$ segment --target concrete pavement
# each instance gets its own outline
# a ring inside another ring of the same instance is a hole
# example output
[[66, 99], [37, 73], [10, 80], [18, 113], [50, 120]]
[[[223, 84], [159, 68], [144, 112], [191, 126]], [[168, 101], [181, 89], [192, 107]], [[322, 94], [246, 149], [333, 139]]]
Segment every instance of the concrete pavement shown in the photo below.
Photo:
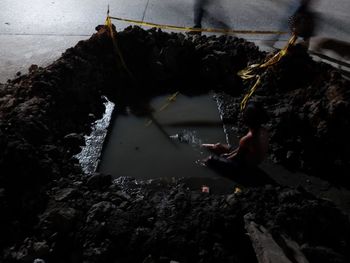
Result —
[[[4, 82], [15, 75], [19, 70], [26, 74], [26, 69], [32, 64], [37, 64], [41, 66], [46, 66], [59, 57], [64, 50], [76, 44], [79, 40], [88, 38], [94, 31], [95, 26], [103, 23], [106, 16], [107, 5], [110, 5], [111, 15], [127, 18], [152, 22], [189, 26], [193, 26], [193, 0], [132, 0], [102, 0], [98, 1], [88, 0], [0, 0], [0, 82]], [[288, 0], [263, 0], [259, 1], [249, 0], [244, 1], [236, 0], [213, 0], [208, 9], [209, 16], [203, 20], [203, 27], [215, 27], [215, 22], [212, 18], [219, 19], [235, 29], [274, 30], [279, 29], [280, 21], [287, 18], [286, 7]], [[325, 0], [318, 0], [315, 9], [319, 14], [319, 35], [350, 42], [350, 1], [346, 0], [329, 1]], [[267, 37], [256, 35], [249, 35], [244, 37], [259, 44], [263, 49], [262, 41]], [[118, 29], [126, 28], [129, 24], [114, 21]], [[288, 36], [283, 36], [277, 46], [282, 46]]]

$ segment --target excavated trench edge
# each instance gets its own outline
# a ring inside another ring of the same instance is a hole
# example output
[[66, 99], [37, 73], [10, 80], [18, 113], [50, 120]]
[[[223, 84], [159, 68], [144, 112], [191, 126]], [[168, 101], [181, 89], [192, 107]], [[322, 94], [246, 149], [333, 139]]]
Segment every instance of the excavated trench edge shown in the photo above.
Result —
[[[1, 248], [5, 247], [2, 257], [10, 261], [32, 260], [39, 257], [55, 262], [67, 260], [73, 255], [88, 262], [107, 262], [117, 255], [122, 262], [132, 262], [132, 255], [141, 263], [148, 254], [124, 254], [123, 250], [115, 252], [113, 248], [127, 248], [130, 253], [135, 248], [123, 243], [129, 235], [135, 238], [133, 245], [137, 248], [143, 241], [143, 235], [150, 238], [148, 246], [156, 245], [161, 248], [169, 243], [159, 243], [157, 235], [165, 242], [173, 234], [171, 241], [189, 253], [182, 245], [181, 235], [166, 220], [178, 225], [188, 213], [195, 213], [185, 219], [191, 221], [185, 226], [191, 229], [191, 223], [198, 227], [208, 224], [208, 228], [197, 234], [200, 241], [205, 243], [208, 236], [220, 240], [214, 233], [210, 233], [211, 228], [218, 225], [219, 233], [225, 233], [226, 227], [235, 233], [235, 222], [241, 226], [237, 229], [243, 233], [241, 212], [256, 211], [256, 219], [272, 229], [280, 227], [304, 242], [309, 237], [297, 236], [311, 228], [311, 240], [317, 244], [318, 231], [311, 226], [316, 225], [324, 226], [325, 240], [323, 245], [328, 245], [327, 240], [336, 240], [340, 246], [338, 253], [349, 259], [348, 239], [340, 240], [335, 238], [349, 232], [349, 223], [327, 201], [315, 199], [301, 189], [286, 189], [278, 187], [263, 187], [227, 197], [209, 196], [189, 192], [179, 184], [156, 193], [147, 190], [142, 194], [123, 191], [105, 175], [95, 174], [87, 178], [71, 157], [79, 150], [82, 143], [82, 133], [89, 133], [90, 113], [94, 120], [103, 113], [101, 91], [114, 102], [124, 108], [119, 98], [126, 93], [125, 104], [133, 102], [133, 93], [128, 93], [122, 87], [134, 88], [122, 72], [115, 72], [116, 64], [112, 62], [115, 58], [106, 32], [100, 32], [89, 40], [81, 42], [74, 48], [67, 50], [63, 57], [45, 69], [34, 69], [30, 75], [21, 77], [2, 87], [1, 95], [11, 94], [1, 100], [1, 143], [7, 149], [1, 156], [0, 168], [4, 172], [0, 177], [0, 183], [5, 182], [1, 189], [0, 202], [5, 216], [1, 219], [0, 232], [4, 238], [0, 243]], [[224, 79], [233, 72], [222, 73], [214, 69], [219, 65], [227, 63], [224, 52], [215, 50], [225, 38], [212, 38], [204, 39], [214, 48], [200, 60], [205, 66], [201, 76], [206, 77], [202, 83], [221, 75], [221, 88], [230, 83], [241, 83], [238, 79]], [[121, 47], [132, 61], [138, 54], [129, 53], [125, 45], [134, 44], [130, 39], [135, 39], [137, 46], [152, 47], [152, 34], [158, 36], [159, 40], [179, 37], [183, 53], [188, 44], [183, 36], [133, 28], [120, 33]], [[242, 65], [261, 59], [264, 55], [242, 40], [236, 40], [237, 48], [234, 58]], [[172, 39], [164, 51], [151, 50], [162, 57], [172, 72], [171, 59], [178, 52]], [[322, 208], [326, 211], [325, 215], [327, 226], [322, 225], [322, 218], [314, 223], [305, 212], [312, 211], [322, 217]], [[223, 245], [215, 243], [215, 259], [225, 257], [226, 247], [231, 241]], [[140, 98], [144, 95], [164, 94], [170, 90], [154, 89], [139, 90]], [[329, 82], [334, 85], [343, 81], [331, 70]], [[237, 111], [233, 109], [222, 114], [224, 121], [237, 115]], [[199, 56], [209, 48], [199, 44], [195, 48]], [[283, 121], [283, 113], [292, 113], [292, 108], [274, 114]], [[311, 256], [319, 255], [316, 248], [306, 246]], [[151, 67], [156, 73], [165, 69], [152, 63]], [[241, 57], [245, 50], [253, 52], [249, 59]], [[81, 79], [90, 79], [92, 83], [81, 83], [83, 87], [75, 82]], [[180, 77], [188, 76], [188, 72], [181, 69], [178, 73]], [[153, 237], [149, 232], [152, 227], [160, 233]], [[343, 89], [340, 83], [330, 96]], [[302, 214], [293, 214], [294, 218], [287, 214], [294, 209]], [[308, 61], [303, 54], [296, 50], [296, 54]], [[168, 81], [173, 81], [171, 74], [165, 76]], [[318, 69], [331, 69], [321, 64]], [[334, 219], [339, 219], [342, 224], [336, 225]], [[281, 82], [286, 84], [289, 79], [282, 78]], [[139, 72], [135, 64], [132, 72]], [[169, 230], [167, 238], [161, 234]], [[17, 174], [16, 178], [10, 178], [10, 174]], [[252, 249], [240, 244], [247, 251]], [[170, 249], [167, 256], [174, 255]], [[157, 199], [165, 202], [158, 205]], [[301, 224], [294, 230], [295, 223]], [[115, 90], [115, 84], [122, 88]], [[272, 105], [277, 102], [270, 98]], [[283, 92], [296, 92], [292, 89]], [[178, 59], [186, 61], [185, 56]], [[154, 198], [148, 202], [146, 197]], [[18, 185], [19, 180], [25, 187]], [[203, 253], [199, 257], [210, 255]], [[101, 235], [105, 242], [100, 242]], [[190, 52], [195, 47], [189, 47]], [[285, 218], [291, 221], [287, 224]]]

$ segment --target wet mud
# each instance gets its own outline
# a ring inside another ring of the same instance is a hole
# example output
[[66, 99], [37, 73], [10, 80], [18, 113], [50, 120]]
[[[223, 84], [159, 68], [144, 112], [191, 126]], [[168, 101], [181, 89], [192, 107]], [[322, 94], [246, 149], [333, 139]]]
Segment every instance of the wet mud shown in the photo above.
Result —
[[[124, 177], [112, 182], [111, 176], [97, 173], [86, 175], [75, 156], [84, 144], [84, 135], [91, 133], [91, 123], [102, 117], [104, 110], [104, 96], [118, 105], [120, 109], [142, 115], [149, 114], [148, 103], [153, 96], [179, 91], [187, 95], [202, 94], [214, 89], [222, 103], [221, 108], [224, 123], [231, 124], [238, 133], [244, 133], [238, 106], [245, 92], [252, 83], [243, 83], [236, 73], [248, 65], [262, 61], [268, 54], [261, 51], [253, 44], [234, 37], [192, 36], [131, 27], [117, 33], [117, 40], [127, 66], [128, 71], [120, 64], [107, 30], [100, 25], [96, 34], [66, 51], [63, 56], [45, 69], [32, 65], [27, 74], [0, 85], [0, 261], [7, 262], [32, 262], [39, 259], [49, 262], [203, 262], [258, 262], [244, 226], [244, 218], [248, 217], [264, 226], [277, 238], [283, 233], [296, 241], [310, 262], [349, 262], [350, 230], [349, 219], [329, 201], [318, 199], [301, 188], [294, 189], [262, 184], [253, 188], [244, 185], [234, 194], [209, 194], [189, 190], [185, 182], [160, 180], [142, 184]], [[271, 148], [270, 159], [291, 169], [307, 171], [337, 183], [349, 186], [347, 175], [350, 162], [350, 135], [349, 83], [337, 70], [325, 64], [314, 62], [302, 47], [296, 45], [284, 59], [263, 73], [261, 86], [253, 98], [264, 103], [270, 115]]]

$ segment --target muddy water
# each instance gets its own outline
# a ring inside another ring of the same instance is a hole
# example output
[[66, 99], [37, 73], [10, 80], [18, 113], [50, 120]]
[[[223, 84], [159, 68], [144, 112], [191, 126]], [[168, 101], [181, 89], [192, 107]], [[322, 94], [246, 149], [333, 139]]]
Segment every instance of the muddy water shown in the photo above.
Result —
[[[226, 140], [216, 102], [211, 95], [207, 95], [192, 97], [187, 97], [180, 94], [176, 97], [176, 101], [170, 102], [167, 108], [160, 111], [163, 105], [167, 104], [167, 97], [157, 97], [150, 103], [154, 111], [153, 115], [154, 119], [150, 125], [150, 118], [136, 116], [132, 114], [122, 115], [116, 114], [116, 118], [112, 122], [110, 133], [104, 149], [99, 167], [100, 172], [110, 174], [115, 177], [126, 176], [142, 179], [147, 179], [163, 177], [199, 177], [214, 180], [220, 176], [199, 164], [199, 160], [208, 156], [208, 152], [200, 147], [200, 143], [224, 142]], [[114, 109], [118, 112], [118, 104]]]

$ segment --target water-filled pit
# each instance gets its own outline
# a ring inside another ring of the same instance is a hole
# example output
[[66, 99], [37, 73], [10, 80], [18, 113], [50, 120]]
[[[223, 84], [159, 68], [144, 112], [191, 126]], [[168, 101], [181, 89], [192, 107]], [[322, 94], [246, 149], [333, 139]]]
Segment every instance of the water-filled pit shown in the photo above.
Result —
[[152, 116], [137, 116], [130, 112], [122, 114], [118, 111], [118, 105], [115, 106], [115, 113], [110, 125], [109, 135], [107, 136], [98, 169], [99, 173], [110, 174], [115, 178], [122, 176], [132, 177], [140, 180], [160, 178], [185, 178], [192, 186], [196, 188], [203, 184], [215, 181], [216, 188], [223, 190], [224, 186], [228, 187], [232, 190], [232, 182], [213, 171], [202, 165], [201, 161], [210, 153], [201, 147], [202, 143], [226, 142], [226, 138], [216, 101], [212, 94], [190, 97], [179, 94], [174, 101], [168, 101], [169, 96], [162, 96], [156, 97], [150, 102], [150, 106], [153, 111]]

